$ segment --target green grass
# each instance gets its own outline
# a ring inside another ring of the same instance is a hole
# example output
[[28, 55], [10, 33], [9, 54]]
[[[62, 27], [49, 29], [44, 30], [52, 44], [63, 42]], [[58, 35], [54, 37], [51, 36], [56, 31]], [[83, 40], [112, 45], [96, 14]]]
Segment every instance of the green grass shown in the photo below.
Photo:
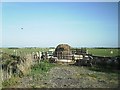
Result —
[[[96, 56], [100, 56], [111, 57], [118, 56], [118, 49], [99, 49], [91, 48], [86, 49], [88, 50], [88, 53]], [[113, 51], [113, 54], [109, 53], [112, 51]], [[119, 55], [120, 55], [120, 54], [119, 53]]]
[[31, 73], [30, 74], [32, 75], [43, 74], [50, 70], [51, 68], [55, 66], [55, 64], [49, 63], [46, 59], [45, 61], [41, 61], [40, 63], [35, 65], [31, 67]]
[[[49, 63], [46, 59], [45, 61], [41, 61], [40, 63], [33, 66], [31, 68], [30, 72], [24, 76], [33, 76], [34, 80], [35, 79], [39, 77], [39, 75], [41, 75], [45, 76], [50, 69], [56, 65], [51, 63]], [[3, 82], [2, 83], [3, 88], [7, 88], [11, 86], [12, 87], [14, 85], [16, 85], [20, 83], [18, 81], [20, 80], [19, 76], [16, 75], [16, 76], [13, 75], [10, 79], [6, 80]], [[35, 88], [33, 84], [32, 88]]]
[[[10, 54], [15, 55], [17, 54], [13, 51], [16, 50], [17, 52], [18, 57], [19, 55], [22, 56], [20, 55], [25, 55], [25, 54], [39, 51], [47, 51], [50, 49], [48, 48], [25, 48], [13, 49], [5, 48], [1, 48], [0, 51], [2, 50], [4, 52]], [[104, 57], [110, 56], [111, 57], [118, 56], [118, 49], [112, 48], [114, 49], [101, 49], [91, 48], [87, 48], [89, 54], [92, 54], [98, 56], [106, 56]], [[109, 52], [113, 51], [113, 54], [112, 54]], [[23, 53], [20, 53], [21, 52]], [[120, 54], [119, 53], [119, 55], [120, 55]]]
[[120, 76], [120, 71], [119, 70], [115, 70], [106, 68], [100, 68], [96, 66], [92, 67], [87, 68], [92, 71], [103, 72], [108, 73], [112, 73], [119, 74]]
[[18, 84], [19, 79], [21, 79], [17, 76], [12, 76], [10, 79], [6, 80], [3, 82], [2, 81], [2, 86], [3, 88], [7, 88], [14, 85]]
[[[9, 48], [1, 48], [0, 51], [2, 50], [4, 53], [8, 53], [8, 54], [16, 55], [17, 54], [19, 56], [20, 55], [21, 56], [21, 55], [29, 54], [33, 52], [38, 52], [39, 51], [43, 52], [43, 51], [48, 51], [48, 48], [19, 48], [19, 49], [9, 49]], [[15, 53], [14, 50], [16, 51]], [[17, 53], [16, 53], [17, 52]]]

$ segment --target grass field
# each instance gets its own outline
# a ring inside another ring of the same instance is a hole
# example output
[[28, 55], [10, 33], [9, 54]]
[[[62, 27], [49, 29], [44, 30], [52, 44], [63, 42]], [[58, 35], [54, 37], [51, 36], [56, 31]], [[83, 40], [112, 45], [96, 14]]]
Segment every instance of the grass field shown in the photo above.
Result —
[[34, 52], [42, 51], [43, 52], [48, 51], [48, 48], [23, 48], [13, 49], [5, 48], [1, 48], [0, 51], [2, 51], [2, 52], [14, 55], [23, 55], [28, 54]]
[[[96, 56], [103, 56], [108, 57], [112, 57], [120, 55], [119, 53], [118, 55], [118, 51], [120, 50], [116, 49], [112, 48], [114, 49], [97, 49], [93, 48], [89, 48], [87, 49], [89, 54], [92, 54]], [[112, 50], [113, 53], [111, 53]]]
[[[25, 48], [13, 49], [5, 48], [1, 48], [0, 51], [2, 50], [4, 52], [9, 54], [20, 55], [25, 55], [25, 54], [39, 51], [43, 51], [44, 52], [49, 50], [49, 48]], [[120, 54], [118, 54], [118, 53], [119, 50], [114, 48], [112, 49], [101, 49], [91, 48], [87, 48], [89, 54], [91, 54], [97, 56], [111, 57], [118, 56], [119, 55], [120, 56]], [[113, 53], [111, 53], [112, 50]]]

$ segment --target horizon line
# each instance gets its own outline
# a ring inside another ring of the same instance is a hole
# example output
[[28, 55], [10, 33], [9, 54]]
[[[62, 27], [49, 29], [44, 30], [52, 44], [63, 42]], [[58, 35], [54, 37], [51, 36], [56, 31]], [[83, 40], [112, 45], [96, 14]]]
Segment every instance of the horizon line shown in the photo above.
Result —
[[[44, 47], [32, 46], [21, 47], [13, 46], [9, 47], [11, 46], [8, 46], [4, 47], [0, 47], [1, 48], [56, 48], [58, 46], [54, 46]], [[101, 46], [89, 47], [82, 46], [76, 47], [71, 46], [71, 48], [120, 48], [119, 46], [117, 47], [111, 47], [107, 46], [109, 47], [103, 46]]]

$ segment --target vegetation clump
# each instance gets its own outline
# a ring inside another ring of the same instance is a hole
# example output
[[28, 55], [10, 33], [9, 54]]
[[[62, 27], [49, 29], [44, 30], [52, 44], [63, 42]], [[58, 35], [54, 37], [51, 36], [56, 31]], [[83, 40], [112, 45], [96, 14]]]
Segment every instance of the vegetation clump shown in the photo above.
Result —
[[4, 88], [8, 87], [7, 88], [14, 85], [18, 84], [18, 82], [20, 78], [17, 76], [12, 76], [10, 79], [6, 80], [3, 82], [2, 83], [3, 88], [6, 87]]
[[34, 74], [38, 74], [48, 72], [51, 68], [55, 66], [55, 64], [51, 63], [48, 62], [50, 61], [45, 60], [43, 61], [42, 61], [38, 64], [35, 65], [31, 67], [31, 74], [33, 75]]

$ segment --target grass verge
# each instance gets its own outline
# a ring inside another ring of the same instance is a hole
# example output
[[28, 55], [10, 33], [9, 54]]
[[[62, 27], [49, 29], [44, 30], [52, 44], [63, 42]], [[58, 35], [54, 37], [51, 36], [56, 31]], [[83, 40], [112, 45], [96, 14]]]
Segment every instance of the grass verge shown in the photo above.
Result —
[[2, 83], [2, 88], [9, 88], [11, 86], [12, 87], [14, 85], [18, 84], [19, 78], [20, 80], [19, 76], [12, 76], [10, 79], [6, 80], [3, 82]]
[[38, 64], [35, 65], [31, 67], [31, 70], [30, 75], [44, 74], [44, 73], [48, 72], [51, 68], [55, 66], [55, 64], [51, 63], [50, 64], [48, 60], [43, 60], [45, 61], [42, 61]]

